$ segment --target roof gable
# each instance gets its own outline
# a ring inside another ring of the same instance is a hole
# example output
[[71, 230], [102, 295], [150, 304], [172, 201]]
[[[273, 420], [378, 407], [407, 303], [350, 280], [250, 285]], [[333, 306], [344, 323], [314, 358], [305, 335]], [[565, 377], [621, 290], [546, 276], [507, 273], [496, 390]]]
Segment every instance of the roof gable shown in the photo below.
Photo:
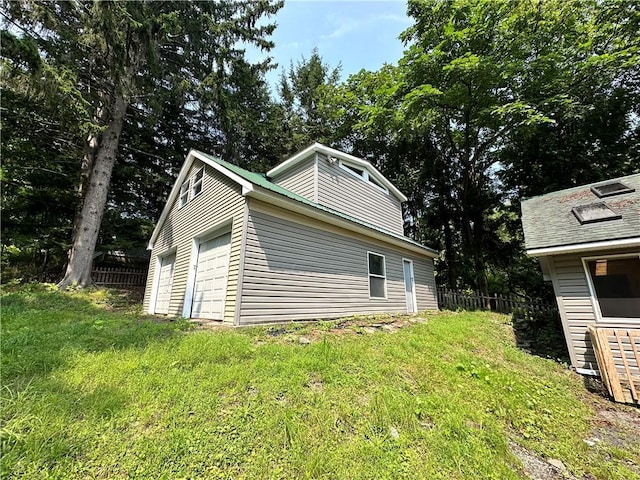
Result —
[[269, 194], [275, 194], [276, 199], [283, 207], [292, 209], [297, 204], [310, 208], [324, 214], [327, 218], [332, 217], [382, 234], [386, 237], [390, 237], [403, 243], [418, 248], [429, 256], [435, 257], [437, 252], [407, 237], [391, 232], [362, 220], [313, 202], [286, 189], [270, 181], [263, 175], [249, 171], [197, 150], [191, 150], [184, 163], [150, 239], [148, 249], [152, 249], [159, 234], [179, 194], [181, 186], [186, 179], [190, 168], [194, 160], [197, 159], [238, 184], [242, 187], [242, 196], [254, 196], [266, 201], [272, 201]]
[[308, 158], [310, 154], [317, 153], [344, 161], [348, 164], [351, 164], [367, 170], [369, 176], [379, 183], [402, 202], [407, 201], [407, 197], [401, 192], [368, 161], [358, 157], [342, 152], [319, 143], [314, 143], [273, 168], [267, 172], [267, 177], [274, 178], [292, 168]]
[[[541, 248], [549, 250], [573, 245], [602, 244], [640, 239], [640, 174], [636, 174], [609, 180], [567, 189], [523, 200], [521, 204], [522, 210], [522, 220], [526, 248], [529, 253], [540, 253]], [[603, 187], [615, 183], [620, 183], [629, 188], [616, 193], [601, 197], [596, 193]], [[590, 211], [595, 215], [590, 219], [583, 214]], [[601, 215], [598, 211], [606, 213]]]

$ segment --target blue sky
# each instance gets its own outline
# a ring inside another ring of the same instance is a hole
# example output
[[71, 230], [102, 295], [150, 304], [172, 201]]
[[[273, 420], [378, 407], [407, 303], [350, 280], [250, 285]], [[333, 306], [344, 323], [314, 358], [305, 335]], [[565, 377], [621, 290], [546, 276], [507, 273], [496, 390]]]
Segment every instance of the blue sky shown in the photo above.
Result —
[[396, 63], [402, 56], [403, 46], [397, 36], [413, 23], [406, 15], [406, 1], [335, 0], [285, 0], [285, 4], [273, 19], [278, 25], [272, 37], [276, 47], [269, 53], [279, 65], [277, 70], [269, 73], [266, 77], [271, 85], [275, 84], [283, 67], [288, 69], [291, 61], [296, 62], [311, 55], [312, 48], [317, 47], [322, 59], [332, 67], [342, 64], [341, 79], [345, 81], [348, 76], [361, 70], [377, 70], [385, 63]]

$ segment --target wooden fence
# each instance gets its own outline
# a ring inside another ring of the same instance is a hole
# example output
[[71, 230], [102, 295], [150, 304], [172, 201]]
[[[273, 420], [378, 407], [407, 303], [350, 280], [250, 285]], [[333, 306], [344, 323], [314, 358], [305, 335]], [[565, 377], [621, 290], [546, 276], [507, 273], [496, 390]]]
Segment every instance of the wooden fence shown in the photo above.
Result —
[[439, 308], [475, 310], [489, 310], [501, 313], [513, 313], [514, 311], [521, 310], [529, 313], [553, 311], [557, 310], [556, 304], [537, 299], [515, 295], [493, 294], [495, 295], [484, 295], [479, 292], [467, 292], [451, 290], [444, 288], [437, 290]]
[[146, 284], [148, 270], [144, 269], [139, 269], [116, 267], [97, 267], [92, 270], [92, 279], [96, 285], [105, 286], [130, 290], [143, 290]]

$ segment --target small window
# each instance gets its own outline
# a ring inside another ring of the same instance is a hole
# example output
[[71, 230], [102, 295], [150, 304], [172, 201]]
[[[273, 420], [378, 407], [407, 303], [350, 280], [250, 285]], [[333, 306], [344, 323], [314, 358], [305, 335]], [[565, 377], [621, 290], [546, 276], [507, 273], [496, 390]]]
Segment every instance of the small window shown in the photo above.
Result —
[[354, 166], [346, 164], [341, 162], [341, 166], [348, 171], [356, 175], [364, 178], [364, 170], [358, 168]]
[[625, 318], [640, 319], [640, 255], [631, 257], [605, 257], [586, 261], [588, 271], [591, 279], [592, 291], [603, 319], [612, 318]]
[[617, 219], [621, 219], [623, 217], [610, 209], [609, 206], [604, 203], [593, 203], [595, 204], [583, 205], [572, 208], [572, 211], [581, 224], [585, 224]]
[[386, 298], [386, 276], [385, 257], [381, 255], [369, 252], [368, 253], [369, 290], [370, 298]]
[[371, 183], [375, 186], [382, 190], [386, 193], [388, 192], [387, 188], [383, 186], [383, 185], [370, 175], [369, 174], [368, 181]]
[[201, 169], [197, 171], [193, 178], [192, 183], [193, 181], [192, 192], [192, 198], [196, 197], [202, 190], [203, 182], [203, 174], [204, 170], [202, 167]]
[[367, 170], [357, 167], [353, 165], [344, 163], [345, 162], [340, 161], [339, 166], [344, 170], [355, 176], [356, 176], [366, 181], [372, 185], [376, 187], [388, 195], [388, 189], [382, 185], [379, 181], [372, 177]]
[[179, 207], [183, 206], [187, 203], [188, 199], [189, 191], [189, 180], [187, 180], [187, 181], [183, 183], [180, 189], [179, 203]]
[[616, 195], [634, 192], [635, 189], [630, 188], [623, 184], [619, 182], [613, 182], [609, 183], [590, 187], [591, 191], [600, 198]]

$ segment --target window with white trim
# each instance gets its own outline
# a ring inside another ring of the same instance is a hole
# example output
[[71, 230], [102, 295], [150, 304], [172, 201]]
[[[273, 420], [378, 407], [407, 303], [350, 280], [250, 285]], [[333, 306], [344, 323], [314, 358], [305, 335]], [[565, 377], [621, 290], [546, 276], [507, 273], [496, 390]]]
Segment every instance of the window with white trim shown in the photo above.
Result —
[[190, 181], [188, 180], [181, 185], [180, 191], [179, 202], [179, 207], [181, 207], [185, 205], [188, 201], [189, 191], [189, 187]]
[[370, 174], [368, 170], [359, 167], [345, 162], [340, 159], [339, 167], [351, 174], [365, 181], [380, 190], [386, 194], [390, 193], [388, 190], [382, 183], [372, 176]]
[[192, 198], [194, 198], [199, 194], [201, 193], [203, 184], [203, 176], [204, 168], [202, 168], [197, 171], [193, 177], [192, 184], [192, 188], [191, 190], [192, 194]]
[[364, 170], [361, 169], [351, 165], [343, 163], [341, 163], [341, 166], [345, 169], [351, 173], [356, 175], [362, 178], [364, 178]]
[[203, 189], [204, 167], [199, 168], [192, 176], [181, 185], [178, 206], [181, 208], [200, 194]]
[[370, 298], [386, 298], [386, 274], [385, 257], [381, 255], [372, 252], [368, 252], [368, 266], [369, 288], [369, 292]]
[[604, 256], [600, 258], [590, 258], [584, 260], [586, 269], [589, 275], [591, 292], [599, 310], [600, 318], [604, 320], [627, 319], [640, 319], [640, 253], [626, 256]]

